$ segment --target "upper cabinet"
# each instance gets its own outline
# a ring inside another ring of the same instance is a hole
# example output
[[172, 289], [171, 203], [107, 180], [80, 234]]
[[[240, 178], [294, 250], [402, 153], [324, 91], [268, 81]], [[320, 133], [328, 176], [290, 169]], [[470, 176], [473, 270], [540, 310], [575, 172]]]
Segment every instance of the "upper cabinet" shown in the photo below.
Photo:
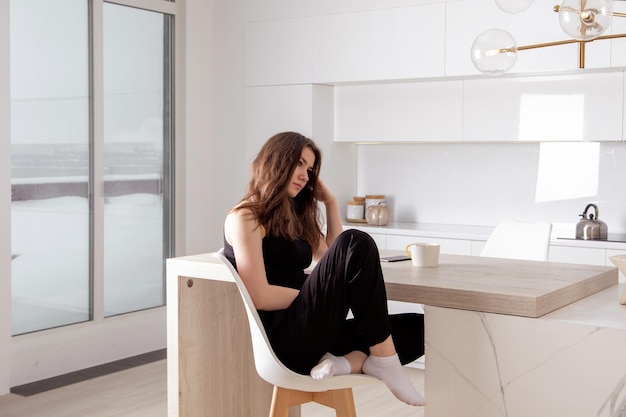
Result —
[[320, 17], [315, 19], [314, 32], [313, 65], [313, 82], [320, 83], [353, 82], [358, 81], [406, 79], [428, 77], [439, 77], [444, 75], [445, 27], [445, 5], [441, 3], [412, 7], [406, 7]]
[[421, 142], [462, 141], [462, 133], [463, 81], [449, 81], [398, 83], [343, 86], [335, 86], [335, 141], [343, 141], [374, 142], [378, 141]]
[[[380, 81], [411, 80], [426, 78], [473, 76], [481, 74], [472, 64], [470, 53], [473, 42], [483, 31], [494, 28], [505, 30], [515, 38], [518, 47], [571, 39], [560, 28], [558, 14], [553, 11], [554, 2], [536, 1], [525, 11], [515, 14], [506, 13], [500, 10], [493, 0], [461, 0], [376, 10], [247, 23], [245, 30], [245, 81], [247, 86], [298, 84], [305, 83], [346, 83]], [[578, 63], [578, 44], [568, 44], [518, 51], [516, 63], [509, 74], [531, 74], [576, 70]], [[592, 41], [586, 45], [585, 68], [594, 69], [626, 66], [626, 39]], [[626, 33], [626, 18], [615, 17], [607, 34]], [[626, 3], [615, 2], [615, 11], [626, 12]]]
[[[558, 141], [623, 141], [626, 136], [626, 102], [624, 75], [626, 64], [626, 38], [587, 42], [585, 70], [578, 70], [578, 45], [574, 43], [519, 51], [516, 63], [509, 73], [498, 77], [483, 76], [473, 65], [470, 54], [472, 43], [483, 31], [494, 28], [506, 30], [515, 38], [519, 47], [569, 39], [560, 27], [558, 15], [550, 2], [536, 1], [524, 12], [511, 14], [501, 11], [493, 0], [434, 0], [429, 4], [247, 23], [245, 37], [245, 83], [248, 88], [315, 85], [324, 85], [335, 94], [330, 109], [335, 142], [425, 142]], [[626, 33], [626, 18], [614, 17], [609, 34]], [[616, 11], [626, 12], [626, 2], [615, 2]], [[268, 123], [264, 118], [259, 118], [260, 125]], [[287, 105], [287, 113], [297, 110]], [[301, 89], [290, 89], [290, 95]]]
[[295, 84], [302, 83], [332, 83], [379, 80], [409, 79], [427, 77], [440, 77], [444, 75], [445, 27], [445, 5], [441, 3], [418, 6], [274, 21], [250, 23], [246, 25], [245, 66], [245, 81], [247, 86]]
[[569, 75], [535, 76], [464, 80], [463, 99], [463, 140], [472, 142], [485, 141], [621, 141], [624, 95], [624, 77], [622, 72], [607, 72], [605, 73], [576, 73]]

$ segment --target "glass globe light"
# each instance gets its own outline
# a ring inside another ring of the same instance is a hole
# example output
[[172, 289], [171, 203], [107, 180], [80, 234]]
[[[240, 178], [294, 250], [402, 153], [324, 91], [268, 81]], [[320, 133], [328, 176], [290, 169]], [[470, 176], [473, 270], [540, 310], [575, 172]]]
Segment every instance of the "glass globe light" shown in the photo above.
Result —
[[521, 12], [529, 8], [534, 0], [495, 0], [496, 5], [504, 12], [513, 14]]
[[509, 32], [499, 29], [490, 29], [481, 33], [474, 41], [471, 48], [471, 58], [474, 65], [478, 70], [485, 74], [492, 75], [499, 75], [504, 73], [511, 69], [515, 63], [517, 58], [517, 46], [514, 38]]
[[558, 10], [560, 24], [564, 32], [569, 36], [578, 40], [591, 40], [599, 36], [609, 28], [612, 16], [612, 3], [608, 0], [563, 0]]

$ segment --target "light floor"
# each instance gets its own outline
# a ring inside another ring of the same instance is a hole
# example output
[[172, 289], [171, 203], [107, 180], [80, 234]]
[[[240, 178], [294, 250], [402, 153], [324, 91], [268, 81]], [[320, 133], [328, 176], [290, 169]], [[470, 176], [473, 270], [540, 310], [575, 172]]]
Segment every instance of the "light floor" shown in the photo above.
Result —
[[[22, 397], [10, 394], [0, 397], [0, 417], [167, 417], [166, 360], [155, 362], [31, 396]], [[375, 384], [354, 389], [354, 394], [358, 417], [423, 417], [425, 411], [420, 407], [412, 407], [398, 401], [386, 388], [383, 384]], [[335, 417], [334, 410], [315, 404], [302, 405], [302, 417]], [[424, 393], [423, 370], [405, 367], [415, 386], [420, 392]], [[258, 416], [268, 415], [263, 410]]]

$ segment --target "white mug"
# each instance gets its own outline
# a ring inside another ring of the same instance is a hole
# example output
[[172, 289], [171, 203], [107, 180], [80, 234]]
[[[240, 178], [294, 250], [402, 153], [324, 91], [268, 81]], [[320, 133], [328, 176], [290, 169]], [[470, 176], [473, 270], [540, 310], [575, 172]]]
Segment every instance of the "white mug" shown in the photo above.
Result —
[[438, 266], [438, 262], [440, 251], [440, 245], [437, 243], [411, 243], [406, 246], [405, 250], [407, 255], [411, 257], [412, 265], [416, 267], [434, 267]]

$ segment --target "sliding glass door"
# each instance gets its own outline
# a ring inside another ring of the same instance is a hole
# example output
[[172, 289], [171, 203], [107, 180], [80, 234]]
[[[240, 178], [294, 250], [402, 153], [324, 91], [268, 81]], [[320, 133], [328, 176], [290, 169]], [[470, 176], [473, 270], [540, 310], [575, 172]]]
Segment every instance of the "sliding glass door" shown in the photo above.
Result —
[[[11, 0], [11, 139], [12, 181], [11, 235], [12, 253], [12, 334], [17, 335], [165, 305], [164, 260], [173, 253], [172, 195], [173, 117], [173, 16], [158, 12], [109, 3], [102, 4], [102, 21], [94, 22], [89, 0]], [[94, 48], [93, 38], [101, 40], [101, 45]]]

